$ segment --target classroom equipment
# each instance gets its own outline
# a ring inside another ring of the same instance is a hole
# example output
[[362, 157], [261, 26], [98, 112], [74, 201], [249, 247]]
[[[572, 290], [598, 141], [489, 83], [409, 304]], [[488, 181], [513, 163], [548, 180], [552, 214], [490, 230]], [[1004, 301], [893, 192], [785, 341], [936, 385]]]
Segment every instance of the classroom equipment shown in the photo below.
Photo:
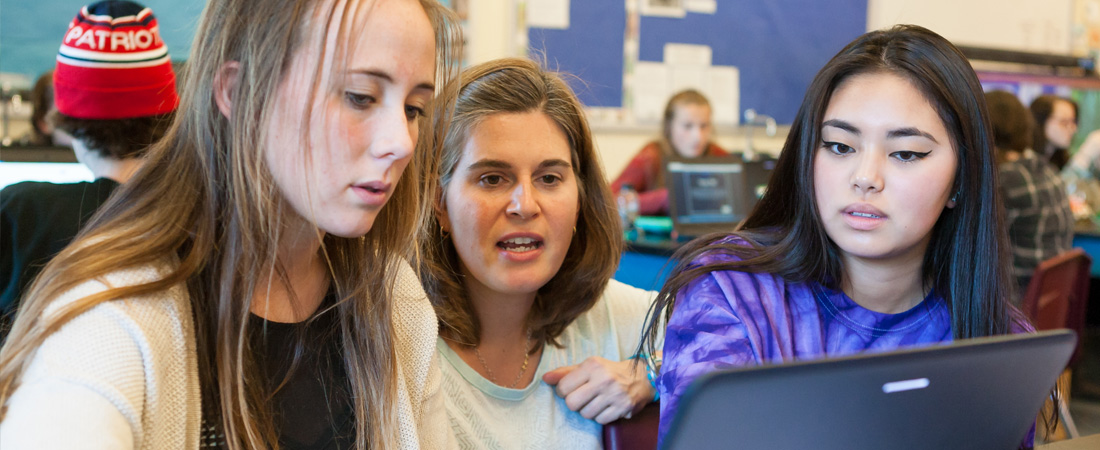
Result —
[[684, 395], [662, 447], [669, 450], [734, 448], [743, 449], [846, 449], [867, 448], [916, 449], [1016, 449], [1024, 439], [1075, 347], [1077, 335], [1068, 329], [1044, 332], [972, 339], [953, 343], [881, 353], [714, 372], [698, 378]]
[[679, 237], [694, 237], [717, 231], [729, 232], [735, 230], [740, 222], [746, 218], [757, 201], [763, 194], [775, 164], [775, 160], [767, 160], [746, 162], [734, 157], [703, 157], [694, 159], [670, 158], [665, 162], [665, 179], [669, 194], [669, 208], [674, 230]]

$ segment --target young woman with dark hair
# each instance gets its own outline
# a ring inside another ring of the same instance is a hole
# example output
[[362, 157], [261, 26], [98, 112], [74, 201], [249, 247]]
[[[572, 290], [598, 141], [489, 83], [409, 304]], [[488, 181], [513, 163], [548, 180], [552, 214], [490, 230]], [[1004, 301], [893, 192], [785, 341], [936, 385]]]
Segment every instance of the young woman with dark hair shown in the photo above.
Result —
[[1033, 100], [1029, 108], [1035, 123], [1032, 134], [1032, 150], [1038, 153], [1043, 159], [1051, 164], [1058, 170], [1062, 170], [1069, 161], [1070, 157], [1068, 150], [1078, 127], [1078, 104], [1070, 99], [1053, 95], [1043, 95]]
[[1009, 302], [1010, 264], [996, 185], [996, 162], [982, 88], [965, 57], [945, 39], [919, 26], [900, 26], [859, 36], [829, 61], [810, 84], [766, 192], [740, 232], [707, 236], [686, 245], [677, 255], [678, 265], [655, 303], [644, 347], [654, 349], [664, 329], [664, 360], [658, 385], [662, 400], [661, 435], [666, 433], [686, 387], [701, 374], [722, 368], [836, 356], [1013, 332], [1029, 327]]

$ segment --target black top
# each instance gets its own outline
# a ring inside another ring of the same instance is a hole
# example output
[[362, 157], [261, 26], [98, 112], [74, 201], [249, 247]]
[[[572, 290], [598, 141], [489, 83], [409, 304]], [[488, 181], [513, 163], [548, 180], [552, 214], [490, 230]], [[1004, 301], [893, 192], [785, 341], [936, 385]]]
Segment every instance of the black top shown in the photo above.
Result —
[[[319, 315], [313, 322], [291, 323], [270, 322], [252, 314], [250, 320], [252, 345], [268, 392], [279, 387], [270, 402], [281, 449], [289, 450], [302, 449], [342, 449], [355, 448], [355, 421], [348, 377], [343, 361], [339, 327], [335, 309]], [[209, 424], [216, 423], [219, 429], [222, 421], [204, 417], [202, 446], [207, 448], [224, 447], [224, 436]], [[287, 379], [295, 356], [299, 337], [302, 343], [300, 358]], [[323, 303], [331, 304], [331, 297]]]
[[0, 344], [6, 335], [24, 292], [48, 261], [70, 243], [84, 225], [119, 185], [115, 180], [100, 178], [92, 182], [57, 184], [41, 182], [24, 182], [9, 186], [0, 191]]

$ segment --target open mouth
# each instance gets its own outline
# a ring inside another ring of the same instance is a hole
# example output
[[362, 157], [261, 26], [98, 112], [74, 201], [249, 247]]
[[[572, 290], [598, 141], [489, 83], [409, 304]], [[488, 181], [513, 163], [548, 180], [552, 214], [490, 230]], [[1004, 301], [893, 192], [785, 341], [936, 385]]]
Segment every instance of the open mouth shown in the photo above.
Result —
[[535, 250], [543, 246], [543, 242], [540, 240], [528, 237], [518, 237], [497, 242], [497, 247], [509, 252], [521, 253]]
[[868, 218], [875, 219], [879, 219], [883, 217], [874, 214], [863, 212], [850, 212], [849, 214], [856, 217]]

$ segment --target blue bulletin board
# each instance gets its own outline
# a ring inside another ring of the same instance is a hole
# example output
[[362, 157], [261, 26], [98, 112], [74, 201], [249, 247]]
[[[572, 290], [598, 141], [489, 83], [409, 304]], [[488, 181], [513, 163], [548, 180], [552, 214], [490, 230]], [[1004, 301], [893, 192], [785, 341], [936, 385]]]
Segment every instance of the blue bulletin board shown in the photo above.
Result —
[[577, 76], [583, 83], [570, 82], [571, 86], [585, 106], [618, 107], [622, 105], [624, 31], [626, 24], [626, 12], [623, 0], [572, 0], [569, 13], [570, 27], [564, 30], [558, 29], [528, 28], [529, 51], [535, 60], [544, 60], [550, 69], [568, 73]]
[[[752, 108], [774, 117], [781, 123], [792, 123], [806, 88], [818, 70], [846, 44], [867, 30], [867, 0], [833, 0], [826, 2], [811, 0], [717, 0], [714, 14], [688, 12], [682, 17], [658, 17], [641, 15], [639, 27], [638, 61], [661, 62], [666, 43], [706, 45], [712, 48], [712, 65], [737, 66], [740, 74], [740, 109]], [[564, 30], [529, 28], [529, 44], [537, 58], [540, 51], [553, 68], [572, 73], [587, 82], [588, 93], [581, 88], [580, 97], [588, 106], [622, 107], [623, 46], [626, 17], [624, 2], [620, 0], [572, 0], [570, 7], [570, 27]]]

